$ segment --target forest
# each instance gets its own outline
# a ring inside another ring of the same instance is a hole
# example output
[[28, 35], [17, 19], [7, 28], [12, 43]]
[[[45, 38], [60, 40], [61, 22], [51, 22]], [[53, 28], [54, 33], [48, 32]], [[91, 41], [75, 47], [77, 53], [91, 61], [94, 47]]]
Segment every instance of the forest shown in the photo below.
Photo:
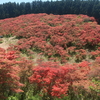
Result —
[[19, 16], [20, 15], [27, 14], [36, 13], [34, 14], [39, 13], [44, 13], [51, 14], [51, 13], [56, 15], [59, 14], [57, 15], [68, 14], [82, 14], [87, 15], [91, 17], [91, 16], [96, 18], [98, 21], [99, 23], [100, 15], [100, 1], [98, 0], [65, 0], [57, 1], [59, 0], [54, 1], [50, 0], [52, 1], [44, 1], [38, 0], [40, 1], [34, 1], [30, 3], [31, 2], [26, 2], [26, 3], [24, 2], [20, 3], [10, 2], [2, 4], [0, 4], [0, 19], [15, 17]]

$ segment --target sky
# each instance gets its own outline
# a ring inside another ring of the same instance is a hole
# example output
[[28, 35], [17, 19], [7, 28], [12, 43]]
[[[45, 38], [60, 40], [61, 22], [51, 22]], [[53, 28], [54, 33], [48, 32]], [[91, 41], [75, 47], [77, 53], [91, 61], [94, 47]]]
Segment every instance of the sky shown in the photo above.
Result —
[[[6, 3], [9, 2], [14, 2], [18, 3], [25, 2], [30, 2], [31, 4], [32, 1], [36, 1], [34, 0], [0, 0], [0, 4]], [[48, 0], [44, 0], [42, 1], [46, 1]]]

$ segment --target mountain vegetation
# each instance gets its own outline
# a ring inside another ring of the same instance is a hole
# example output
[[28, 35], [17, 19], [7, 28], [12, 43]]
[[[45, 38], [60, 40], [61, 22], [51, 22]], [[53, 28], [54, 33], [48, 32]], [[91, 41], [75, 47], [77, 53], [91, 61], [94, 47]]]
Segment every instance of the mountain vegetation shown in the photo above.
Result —
[[12, 18], [7, 18], [0, 21], [0, 99], [3, 100], [100, 100], [100, 24], [99, 26], [94, 17], [90, 17], [86, 15], [80, 14], [79, 15], [73, 14], [58, 15], [42, 13], [36, 14], [27, 14]]

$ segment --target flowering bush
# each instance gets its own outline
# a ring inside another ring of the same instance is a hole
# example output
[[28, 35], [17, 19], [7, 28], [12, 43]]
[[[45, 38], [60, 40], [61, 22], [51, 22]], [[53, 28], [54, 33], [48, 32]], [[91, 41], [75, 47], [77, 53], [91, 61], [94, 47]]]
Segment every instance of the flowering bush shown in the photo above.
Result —
[[89, 68], [89, 64], [87, 62], [83, 62], [78, 65], [68, 65], [68, 64], [63, 66], [55, 64], [54, 65], [51, 63], [52, 66], [50, 68], [49, 65], [50, 67], [50, 62], [48, 63], [48, 62], [41, 65], [41, 66], [39, 65], [35, 68], [33, 70], [33, 74], [29, 78], [30, 83], [36, 86], [35, 88], [38, 93], [42, 92], [40, 93], [44, 94], [41, 96], [57, 97], [67, 96], [68, 95], [69, 87], [74, 85], [78, 82], [83, 81], [81, 80], [86, 80], [86, 76], [88, 73], [90, 69]]
[[4, 97], [5, 95], [3, 94], [6, 94], [10, 92], [11, 90], [15, 92], [24, 92], [19, 88], [23, 86], [22, 82], [21, 84], [20, 81], [19, 73], [20, 71], [20, 67], [17, 65], [21, 62], [16, 60], [17, 56], [16, 57], [16, 52], [12, 51], [10, 51], [6, 53], [6, 51], [5, 50], [0, 48], [0, 98]]
[[62, 95], [66, 95], [68, 90], [68, 88], [71, 83], [71, 82], [67, 80], [70, 79], [70, 76], [67, 75], [69, 71], [69, 69], [65, 67], [58, 68], [46, 67], [35, 67], [37, 68], [33, 69], [33, 73], [34, 72], [32, 76], [30, 77], [29, 78], [30, 83], [35, 84], [36, 84], [37, 87], [35, 91], [39, 91], [40, 93], [40, 91], [44, 93], [45, 94], [52, 96], [59, 97]]

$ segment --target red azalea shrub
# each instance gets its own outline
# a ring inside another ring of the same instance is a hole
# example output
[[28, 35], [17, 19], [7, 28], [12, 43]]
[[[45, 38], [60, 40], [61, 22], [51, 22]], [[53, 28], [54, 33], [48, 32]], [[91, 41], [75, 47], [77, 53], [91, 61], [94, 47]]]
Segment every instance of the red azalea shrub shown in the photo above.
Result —
[[90, 85], [92, 91], [93, 90], [95, 94], [96, 92], [96, 95], [100, 96], [100, 56], [98, 57], [96, 57], [96, 58], [92, 63], [91, 69], [87, 76], [88, 76], [88, 78], [92, 80], [93, 85]]
[[96, 51], [91, 51], [90, 54], [90, 58], [95, 59], [95, 58], [100, 56], [100, 50], [94, 50]]
[[69, 88], [70, 86], [73, 87], [73, 85], [76, 85], [76, 83], [87, 79], [86, 76], [88, 73], [90, 69], [89, 68], [89, 63], [87, 62], [83, 62], [78, 65], [77, 64], [75, 65], [71, 65], [67, 64], [63, 66], [59, 65], [59, 66], [56, 64], [53, 65], [53, 62], [51, 65], [53, 66], [50, 66], [50, 62], [48, 63], [49, 62], [42, 64], [41, 64], [37, 66], [33, 70], [33, 74], [29, 78], [30, 83], [34, 85], [32, 86], [36, 86], [35, 91], [40, 92], [44, 93], [43, 94], [42, 96], [46, 95], [45, 94], [50, 97], [61, 97], [67, 95], [68, 95]]
[[100, 56], [95, 58], [97, 59], [95, 60], [97, 64], [98, 63], [100, 66]]
[[80, 50], [75, 50], [75, 58], [76, 56], [75, 60], [80, 62], [81, 61], [84, 59], [86, 59], [87, 55], [88, 54], [86, 50], [82, 49], [78, 49]]
[[[20, 82], [24, 84], [26, 86], [28, 85], [28, 77], [32, 75], [32, 69], [34, 68], [33, 63], [34, 62], [30, 60], [25, 58], [26, 57], [20, 57], [20, 61], [22, 62], [19, 63], [20, 69], [20, 73], [19, 74], [20, 78]], [[24, 87], [26, 88], [28, 87]]]
[[90, 71], [88, 76], [91, 78], [96, 78], [100, 79], [100, 55], [99, 57], [95, 57], [97, 58], [92, 62], [91, 71]]
[[0, 48], [0, 98], [1, 98], [6, 95], [3, 94], [8, 93], [11, 91], [11, 90], [15, 92], [24, 92], [19, 88], [23, 86], [22, 82], [21, 84], [20, 81], [19, 73], [20, 71], [20, 67], [17, 65], [21, 62], [16, 60], [17, 57], [16, 52], [12, 51], [6, 52], [4, 49]]
[[45, 67], [47, 68], [43, 67], [35, 67], [37, 68], [33, 69], [33, 73], [34, 72], [32, 76], [30, 77], [29, 78], [30, 83], [35, 84], [37, 85], [37, 89], [34, 91], [40, 91], [38, 92], [42, 91], [45, 95], [45, 92], [49, 97], [49, 95], [52, 96], [60, 97], [62, 95], [66, 95], [66, 93], [68, 90], [68, 86], [71, 84], [70, 81], [68, 83], [66, 79], [69, 78], [69, 77], [65, 74], [69, 72], [68, 68], [63, 67], [59, 68]]

